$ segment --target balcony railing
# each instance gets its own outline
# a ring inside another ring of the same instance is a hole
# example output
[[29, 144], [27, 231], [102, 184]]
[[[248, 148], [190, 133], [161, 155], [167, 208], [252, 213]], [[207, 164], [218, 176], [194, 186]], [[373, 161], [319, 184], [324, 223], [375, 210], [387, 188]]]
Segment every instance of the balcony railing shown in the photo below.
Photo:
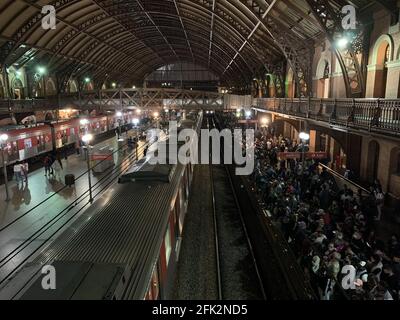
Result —
[[336, 125], [364, 129], [370, 131], [384, 131], [397, 134], [400, 134], [400, 99], [393, 100], [385, 99], [317, 99], [313, 98], [305, 99], [278, 99], [271, 98], [267, 99], [255, 99], [254, 104], [258, 109], [267, 110], [273, 112], [330, 123]]

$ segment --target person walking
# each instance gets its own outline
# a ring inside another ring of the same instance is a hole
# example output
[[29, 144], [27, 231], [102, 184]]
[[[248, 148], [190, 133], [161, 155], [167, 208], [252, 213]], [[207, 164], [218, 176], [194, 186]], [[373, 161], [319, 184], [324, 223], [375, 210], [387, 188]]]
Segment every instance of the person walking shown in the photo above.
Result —
[[58, 164], [62, 171], [63, 169], [62, 158], [60, 153], [57, 153], [56, 160], [57, 163], [58, 161]]
[[28, 183], [28, 179], [29, 165], [27, 161], [23, 161], [25, 162], [21, 164], [21, 170], [23, 174], [24, 180], [24, 182]]
[[49, 156], [47, 155], [46, 155], [43, 161], [45, 169], [45, 176], [47, 176], [47, 174], [50, 174], [50, 165], [51, 161]]
[[57, 179], [61, 178], [61, 172], [63, 168], [61, 158], [58, 158], [55, 162], [54, 160], [53, 168], [54, 166], [55, 176]]
[[50, 175], [54, 175], [54, 170], [53, 166], [56, 160], [56, 156], [53, 154], [51, 154], [50, 158], [49, 167]]
[[13, 168], [14, 173], [17, 185], [19, 185], [19, 183], [22, 179], [22, 172], [21, 174], [22, 167], [20, 162], [18, 162], [20, 161], [16, 162]]

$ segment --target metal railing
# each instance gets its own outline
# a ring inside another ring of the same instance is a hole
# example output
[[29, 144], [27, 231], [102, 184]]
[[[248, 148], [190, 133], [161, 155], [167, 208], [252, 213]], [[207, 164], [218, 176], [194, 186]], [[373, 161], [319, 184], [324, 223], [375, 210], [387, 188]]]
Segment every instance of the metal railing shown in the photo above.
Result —
[[400, 99], [328, 99], [306, 98], [301, 99], [273, 98], [261, 98], [253, 100], [254, 106], [258, 109], [320, 121], [326, 122], [340, 126], [352, 127], [370, 131], [378, 131], [387, 132], [391, 134], [400, 134]]
[[[69, 105], [73, 105], [81, 109], [101, 108], [112, 109], [117, 109], [130, 106], [144, 108], [150, 108], [162, 106], [174, 109], [186, 108], [191, 109], [224, 109], [230, 102], [230, 95], [222, 94], [223, 93], [178, 89], [152, 88], [115, 88], [115, 89], [80, 92], [72, 93], [65, 93], [42, 98], [18, 100], [12, 99], [6, 99], [0, 100], [0, 113], [21, 112], [31, 111], [52, 110], [61, 109]], [[238, 96], [231, 96], [237, 98]]]

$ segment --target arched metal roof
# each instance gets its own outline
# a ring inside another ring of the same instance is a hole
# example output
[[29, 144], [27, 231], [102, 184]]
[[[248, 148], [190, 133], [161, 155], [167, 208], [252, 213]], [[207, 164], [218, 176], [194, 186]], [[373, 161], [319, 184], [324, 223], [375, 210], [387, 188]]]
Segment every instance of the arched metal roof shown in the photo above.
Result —
[[[301, 0], [84, 0], [1, 0], [0, 5], [0, 63], [8, 66], [18, 61], [28, 66], [34, 64], [43, 64], [52, 72], [65, 79], [72, 75], [83, 77], [89, 75], [100, 83], [106, 79], [110, 79], [128, 83], [139, 83], [146, 75], [160, 67], [178, 61], [189, 61], [206, 67], [221, 77], [221, 81], [231, 85], [244, 85], [250, 83], [255, 73], [262, 68], [268, 68], [275, 63], [290, 58], [301, 64], [301, 57], [294, 58], [295, 53], [299, 54], [323, 31], [310, 10], [309, 1]], [[57, 14], [57, 26], [55, 30], [44, 30], [40, 23], [45, 14], [41, 14], [42, 6], [47, 4], [54, 6]], [[336, 9], [349, 2], [341, 0], [329, 1]], [[362, 7], [372, 1], [359, 0], [350, 2]], [[292, 49], [286, 53], [287, 47]]]

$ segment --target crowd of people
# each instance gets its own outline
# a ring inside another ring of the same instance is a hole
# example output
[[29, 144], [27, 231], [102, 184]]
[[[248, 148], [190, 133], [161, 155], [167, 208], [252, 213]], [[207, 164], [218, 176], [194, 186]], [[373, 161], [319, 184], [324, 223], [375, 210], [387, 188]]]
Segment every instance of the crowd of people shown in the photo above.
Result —
[[386, 242], [379, 239], [376, 232], [378, 222], [382, 217], [384, 198], [379, 181], [375, 182], [368, 193], [361, 190], [355, 191], [345, 185], [341, 189], [327, 170], [319, 168], [318, 163], [312, 160], [302, 163], [301, 159], [283, 160], [278, 158], [278, 153], [302, 150], [304, 146], [297, 142], [275, 135], [272, 130], [264, 129], [258, 133], [255, 145], [256, 168], [251, 178], [263, 203], [279, 227], [295, 254], [317, 296], [324, 300], [346, 299], [365, 300], [399, 300], [400, 278], [400, 244], [398, 235], [391, 236]]

